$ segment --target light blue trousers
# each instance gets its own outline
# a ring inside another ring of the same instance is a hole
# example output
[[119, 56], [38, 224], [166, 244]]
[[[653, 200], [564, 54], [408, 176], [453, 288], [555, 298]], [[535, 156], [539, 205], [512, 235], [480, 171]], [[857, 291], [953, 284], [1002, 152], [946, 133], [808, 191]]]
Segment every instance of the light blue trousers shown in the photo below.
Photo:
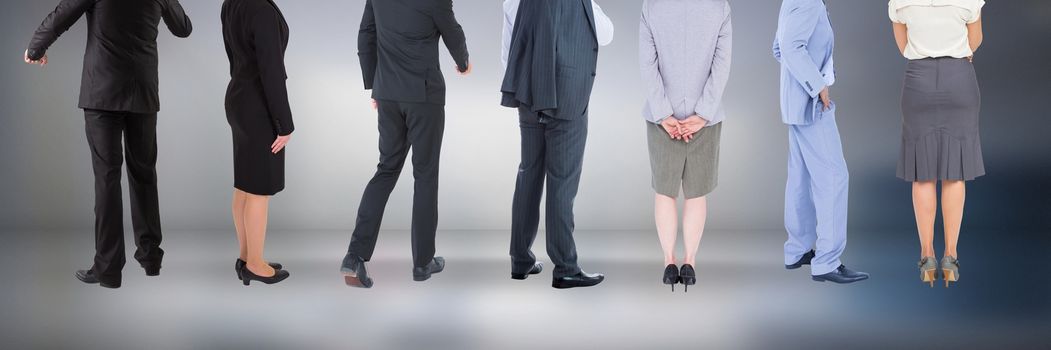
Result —
[[786, 265], [795, 263], [807, 252], [814, 248], [816, 255], [811, 264], [811, 275], [822, 275], [836, 270], [841, 264], [840, 257], [846, 245], [847, 233], [849, 173], [843, 154], [840, 136], [835, 119], [835, 106], [825, 112], [811, 125], [789, 125], [789, 143], [788, 176], [785, 195], [785, 222], [788, 238], [784, 246]]

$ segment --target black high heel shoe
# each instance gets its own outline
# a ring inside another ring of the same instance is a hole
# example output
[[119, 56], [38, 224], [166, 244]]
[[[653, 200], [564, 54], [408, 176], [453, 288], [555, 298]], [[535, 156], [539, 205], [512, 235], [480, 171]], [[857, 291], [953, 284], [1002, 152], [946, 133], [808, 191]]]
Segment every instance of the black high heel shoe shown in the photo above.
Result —
[[286, 279], [290, 276], [289, 272], [285, 270], [275, 269], [274, 275], [269, 277], [260, 276], [255, 274], [247, 268], [242, 269], [240, 275], [243, 285], [248, 286], [250, 285], [250, 281], [255, 280], [267, 284], [274, 284], [282, 281]]
[[684, 264], [681, 268], [679, 275], [680, 280], [683, 285], [684, 283], [684, 292], [688, 292], [688, 286], [696, 284], [696, 276], [694, 268], [689, 264]]
[[679, 273], [678, 268], [675, 264], [669, 264], [664, 271], [663, 278], [663, 283], [667, 285], [671, 285], [672, 292], [674, 292], [674, 285], [680, 282], [680, 277]]
[[[246, 267], [246, 262], [238, 258], [235, 262], [235, 273], [238, 279], [241, 280], [241, 271]], [[277, 270], [283, 269], [282, 264], [278, 263], [269, 263], [269, 266]]]

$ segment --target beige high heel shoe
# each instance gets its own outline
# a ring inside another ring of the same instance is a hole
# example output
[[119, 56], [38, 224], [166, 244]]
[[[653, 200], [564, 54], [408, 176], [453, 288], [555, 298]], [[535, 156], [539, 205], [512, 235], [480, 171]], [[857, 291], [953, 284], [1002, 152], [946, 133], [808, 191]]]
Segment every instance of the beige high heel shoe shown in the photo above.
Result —
[[919, 269], [921, 273], [921, 278], [924, 283], [929, 283], [932, 289], [936, 278], [937, 265], [935, 257], [923, 257], [918, 264]]

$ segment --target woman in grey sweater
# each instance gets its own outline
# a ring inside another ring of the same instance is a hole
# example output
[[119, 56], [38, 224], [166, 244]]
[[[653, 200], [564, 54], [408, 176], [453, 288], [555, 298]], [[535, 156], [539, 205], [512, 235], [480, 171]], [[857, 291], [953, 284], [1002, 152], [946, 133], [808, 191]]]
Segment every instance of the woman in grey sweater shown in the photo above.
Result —
[[[645, 118], [653, 178], [652, 185], [655, 192], [655, 219], [666, 265], [663, 282], [670, 285], [681, 283], [687, 286], [696, 283], [694, 265], [707, 214], [706, 195], [713, 191], [717, 182], [720, 131], [723, 119], [722, 96], [729, 77], [731, 57], [732, 30], [729, 3], [725, 0], [646, 0], [643, 6], [640, 28], [640, 64], [646, 95]], [[678, 228], [677, 206], [676, 199], [681, 191], [685, 197], [682, 222], [686, 254], [680, 269], [674, 253]]]

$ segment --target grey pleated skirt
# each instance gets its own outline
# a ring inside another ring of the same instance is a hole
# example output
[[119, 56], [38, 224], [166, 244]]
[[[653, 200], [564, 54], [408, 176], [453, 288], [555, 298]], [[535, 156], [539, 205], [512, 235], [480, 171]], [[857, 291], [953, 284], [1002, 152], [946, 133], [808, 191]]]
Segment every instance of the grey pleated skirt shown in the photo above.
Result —
[[712, 192], [717, 187], [721, 127], [721, 123], [701, 129], [689, 143], [679, 140], [673, 140], [665, 130], [659, 125], [646, 121], [648, 144], [652, 175], [652, 187], [656, 193], [675, 198], [680, 194], [680, 188], [687, 199], [704, 196]]
[[945, 58], [909, 60], [904, 81], [902, 100], [903, 126], [901, 151], [896, 176], [906, 181], [964, 180], [969, 181], [985, 174], [979, 134], [980, 93], [973, 65], [967, 59]]

